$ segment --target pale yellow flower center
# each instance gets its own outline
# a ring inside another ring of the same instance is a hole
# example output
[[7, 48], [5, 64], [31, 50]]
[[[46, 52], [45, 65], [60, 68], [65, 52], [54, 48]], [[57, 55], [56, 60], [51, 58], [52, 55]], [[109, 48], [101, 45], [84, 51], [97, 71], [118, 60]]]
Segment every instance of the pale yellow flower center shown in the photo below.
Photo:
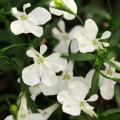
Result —
[[63, 75], [63, 80], [70, 80], [71, 78], [71, 76], [67, 73]]
[[63, 38], [64, 42], [65, 41], [69, 40], [69, 37], [67, 33], [64, 33]]
[[20, 20], [24, 20], [22, 21], [27, 20], [28, 16], [27, 18], [27, 15], [23, 14], [20, 16]]
[[106, 69], [106, 73], [110, 78], [112, 76], [113, 72], [111, 68], [111, 66], [107, 71]]
[[81, 100], [79, 105], [80, 105], [81, 108], [85, 106], [85, 101]]
[[41, 56], [39, 56], [37, 62], [39, 64], [43, 64], [44, 62], [44, 58]]

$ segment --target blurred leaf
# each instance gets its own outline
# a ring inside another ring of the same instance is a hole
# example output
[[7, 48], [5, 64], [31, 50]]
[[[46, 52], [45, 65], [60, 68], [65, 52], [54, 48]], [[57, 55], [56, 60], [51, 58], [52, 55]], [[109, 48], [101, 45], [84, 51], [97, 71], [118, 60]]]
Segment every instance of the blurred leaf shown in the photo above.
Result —
[[76, 53], [78, 54], [67, 55], [63, 54], [61, 57], [65, 58], [69, 60], [78, 61], [91, 61], [96, 59], [96, 56], [90, 53], [84, 53], [86, 54], [82, 53]]
[[80, 10], [81, 14], [82, 12], [85, 13], [92, 13], [100, 16], [105, 18], [109, 20], [111, 19], [111, 15], [105, 10], [104, 9], [97, 6], [91, 5], [89, 5], [84, 7]]
[[98, 92], [99, 79], [100, 71], [99, 69], [95, 69], [95, 71], [92, 78], [91, 88], [89, 92], [89, 95], [92, 95]]
[[115, 87], [115, 93], [114, 91], [115, 95], [115, 99], [118, 106], [120, 107], [120, 84], [116, 84]]

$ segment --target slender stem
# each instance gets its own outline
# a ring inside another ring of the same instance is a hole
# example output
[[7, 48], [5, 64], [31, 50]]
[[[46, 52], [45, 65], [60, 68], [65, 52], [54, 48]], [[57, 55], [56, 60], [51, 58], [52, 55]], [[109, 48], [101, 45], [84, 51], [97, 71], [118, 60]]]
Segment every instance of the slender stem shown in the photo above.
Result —
[[84, 24], [81, 18], [77, 15], [75, 15], [77, 19], [81, 22], [82, 25], [84, 25]]

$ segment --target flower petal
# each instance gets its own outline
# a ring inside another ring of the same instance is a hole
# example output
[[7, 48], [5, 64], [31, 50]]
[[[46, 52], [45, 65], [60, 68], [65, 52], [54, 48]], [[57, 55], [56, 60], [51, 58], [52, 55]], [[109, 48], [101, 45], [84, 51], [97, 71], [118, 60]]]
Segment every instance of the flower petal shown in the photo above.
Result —
[[76, 16], [67, 12], [64, 12], [63, 17], [67, 20], [73, 20], [75, 17]]
[[98, 32], [98, 28], [96, 24], [92, 19], [87, 19], [89, 20], [86, 20], [84, 28], [87, 35], [91, 40], [94, 40], [96, 37]]
[[25, 14], [25, 10], [30, 7], [32, 6], [30, 5], [32, 4], [28, 3], [23, 5], [23, 10]]
[[28, 14], [28, 19], [33, 23], [36, 25], [42, 25], [48, 22], [51, 18], [51, 14], [45, 9], [41, 7], [38, 7], [36, 8], [31, 12]]
[[106, 31], [101, 35], [103, 36], [99, 39], [107, 39], [111, 36], [111, 32], [110, 31]]
[[62, 107], [63, 112], [64, 112], [73, 116], [79, 116], [81, 114], [81, 110], [79, 106], [80, 105], [76, 106], [72, 105], [74, 106], [64, 105]]
[[43, 85], [39, 84], [38, 85], [30, 87], [29, 88], [31, 95], [32, 100], [34, 100], [34, 102], [36, 98], [41, 92], [41, 86]]
[[24, 26], [26, 33], [31, 33], [36, 36], [39, 37], [41, 37], [43, 34], [43, 28], [40, 26], [38, 26], [34, 24], [33, 23], [28, 21], [24, 21]]
[[59, 72], [65, 69], [67, 65], [67, 61], [65, 59], [61, 58], [59, 53], [53, 53], [53, 54], [45, 58], [46, 64], [52, 71]]
[[40, 83], [39, 73], [39, 69], [37, 64], [33, 64], [23, 69], [22, 74], [23, 82], [28, 85], [31, 86], [38, 85], [36, 84]]
[[92, 95], [87, 101], [92, 102], [96, 101], [98, 99], [98, 95], [96, 94]]
[[[26, 31], [25, 31], [23, 22], [20, 20], [15, 20], [17, 21], [13, 21], [10, 26], [12, 32], [16, 35], [18, 35], [22, 33], [26, 33]], [[17, 27], [16, 28], [16, 26], [17, 26]]]
[[8, 116], [3, 120], [14, 120], [13, 116], [12, 115], [10, 115]]
[[64, 32], [65, 32], [65, 22], [62, 20], [58, 22], [58, 26], [61, 31]]
[[44, 44], [40, 46], [40, 54], [43, 55], [47, 50], [47, 46]]
[[101, 84], [100, 87], [100, 91], [101, 95], [105, 100], [109, 100], [113, 98], [114, 94], [114, 88], [115, 82], [106, 78], [105, 78], [101, 76], [100, 79]]
[[62, 42], [58, 43], [58, 45], [54, 48], [53, 52], [54, 51], [58, 53], [68, 53], [68, 49], [69, 45], [64, 42]]
[[71, 97], [75, 98], [77, 101], [84, 100], [86, 96], [89, 91], [89, 89], [84, 83], [80, 81], [76, 81], [76, 82], [70, 84], [68, 88], [69, 93]]
[[44, 117], [39, 113], [35, 113], [33, 114], [28, 114], [27, 119], [28, 120], [44, 120]]
[[57, 84], [58, 80], [56, 79], [58, 79], [55, 73], [55, 72], [52, 71], [48, 68], [44, 66], [42, 66], [41, 69], [42, 72], [41, 77], [41, 82], [47, 86], [52, 86], [56, 84]]

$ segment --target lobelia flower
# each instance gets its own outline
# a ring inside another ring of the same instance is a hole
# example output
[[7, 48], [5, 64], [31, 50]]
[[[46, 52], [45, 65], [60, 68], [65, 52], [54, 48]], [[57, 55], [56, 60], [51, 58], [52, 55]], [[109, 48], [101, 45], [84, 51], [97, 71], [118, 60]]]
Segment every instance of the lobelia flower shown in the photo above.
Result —
[[[27, 101], [25, 96], [26, 95], [22, 96], [20, 103], [20, 105], [19, 109], [17, 113], [17, 120], [44, 120], [44, 117], [39, 113], [30, 113], [27, 107]], [[7, 117], [6, 116], [5, 120], [14, 120], [13, 116], [11, 115]]]
[[57, 73], [65, 69], [67, 64], [67, 61], [65, 59], [61, 58], [59, 53], [54, 53], [48, 56], [49, 57], [44, 57], [43, 55], [46, 51], [47, 50], [47, 46], [45, 45], [41, 45], [40, 48], [40, 53], [38, 52], [33, 48], [29, 49], [27, 52], [27, 54], [28, 56], [33, 58], [34, 62], [35, 63], [23, 69], [22, 74], [22, 76], [24, 83], [30, 86], [33, 86], [39, 84], [40, 82], [46, 85], [47, 86], [52, 86], [56, 84], [57, 82], [57, 78], [56, 73]]
[[41, 37], [43, 33], [43, 27], [38, 25], [43, 25], [48, 22], [51, 18], [51, 14], [45, 9], [41, 7], [38, 7], [36, 8], [28, 14], [24, 11], [32, 5], [29, 3], [28, 3], [24, 5], [23, 8], [23, 12], [19, 11], [18, 11], [16, 7], [13, 7], [11, 13], [12, 11], [13, 17], [14, 15], [17, 19], [17, 20], [12, 22], [10, 26], [12, 32], [16, 35], [23, 33], [28, 34], [26, 33], [31, 33], [36, 36], [39, 37]]
[[40, 94], [41, 92], [46, 96], [53, 95], [57, 95], [60, 91], [65, 90], [68, 88], [69, 84], [76, 81], [81, 81], [79, 80], [83, 81], [83, 78], [81, 77], [73, 76], [73, 66], [74, 66], [72, 61], [70, 61], [67, 65], [67, 67], [63, 72], [61, 76], [58, 76], [58, 80], [57, 84], [53, 85], [55, 86], [49, 87], [43, 84], [39, 84], [35, 86], [30, 87], [29, 89], [31, 93], [31, 97], [34, 101], [36, 97], [36, 96]]
[[[21, 100], [20, 107], [17, 114], [17, 120], [47, 120], [52, 114], [59, 106], [60, 105], [56, 103], [43, 110], [39, 110], [38, 109], [39, 113], [32, 113], [28, 110], [27, 105], [26, 97], [24, 95]], [[6, 116], [5, 120], [14, 120], [13, 116], [11, 115], [7, 117]]]
[[71, 42], [71, 44], [70, 49], [72, 53], [75, 53], [79, 51], [79, 48], [77, 40], [75, 40], [73, 36], [75, 31], [78, 31], [76, 30], [80, 29], [81, 26], [75, 26], [68, 34], [65, 30], [65, 25], [64, 21], [61, 20], [60, 22], [59, 20], [58, 27], [53, 28], [52, 32], [54, 37], [58, 39], [59, 41], [58, 45], [54, 48], [54, 51], [60, 53], [68, 53], [69, 51], [69, 46]]
[[68, 88], [68, 90], [64, 90], [59, 93], [57, 97], [58, 101], [62, 104], [62, 108], [63, 112], [67, 113], [74, 116], [77, 116], [81, 114], [81, 110], [82, 111], [86, 113], [92, 117], [94, 116], [97, 117], [96, 113], [92, 110], [95, 108], [91, 106], [87, 103], [90, 102], [92, 102], [97, 100], [98, 96], [97, 95], [93, 95], [87, 100], [85, 100], [85, 98], [89, 91], [89, 89], [83, 82], [77, 81], [75, 82], [70, 84]]
[[50, 12], [55, 15], [59, 16], [63, 15], [63, 16], [66, 20], [70, 20], [74, 19], [76, 14], [77, 14], [77, 6], [74, 0], [52, 0], [52, 2], [50, 4]]
[[[103, 64], [105, 65], [105, 70], [103, 70], [105, 71], [101, 70], [101, 73], [110, 78], [103, 77], [105, 76], [100, 75], [99, 82], [99, 86], [101, 95], [103, 99], [108, 100], [112, 99], [114, 95], [114, 87], [116, 83], [115, 81], [108, 79], [111, 78], [120, 78], [120, 73], [116, 73], [114, 68], [108, 64], [107, 63]], [[86, 76], [86, 83], [91, 89], [91, 85], [93, 74], [94, 74], [94, 70], [90, 70]], [[115, 64], [119, 62], [115, 61], [112, 60]], [[119, 64], [120, 66], [120, 63]]]
[[77, 39], [79, 46], [80, 53], [81, 52], [83, 53], [92, 52], [98, 49], [103, 49], [103, 47], [108, 47], [109, 45], [110, 44], [106, 42], [102, 42], [99, 40], [104, 40], [109, 38], [111, 36], [111, 32], [107, 31], [106, 31], [102, 34], [101, 38], [96, 38], [98, 32], [98, 28], [96, 24], [92, 19], [88, 19], [87, 21], [86, 19], [85, 25], [84, 27], [75, 32], [74, 37]]

